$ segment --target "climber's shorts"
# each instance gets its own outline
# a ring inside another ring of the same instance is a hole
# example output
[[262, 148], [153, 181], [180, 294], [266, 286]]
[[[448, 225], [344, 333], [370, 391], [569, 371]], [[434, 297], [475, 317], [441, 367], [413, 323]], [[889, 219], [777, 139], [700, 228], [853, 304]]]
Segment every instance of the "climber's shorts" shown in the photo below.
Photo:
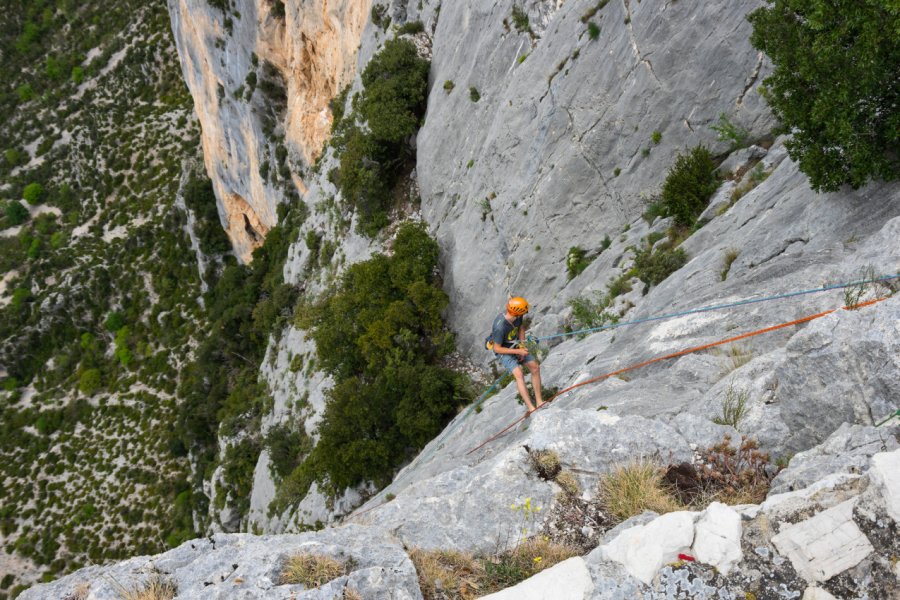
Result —
[[516, 355], [506, 354], [498, 354], [494, 353], [501, 363], [509, 372], [513, 372], [516, 368], [529, 362], [536, 361], [536, 359], [533, 355], [529, 354], [520, 362]]

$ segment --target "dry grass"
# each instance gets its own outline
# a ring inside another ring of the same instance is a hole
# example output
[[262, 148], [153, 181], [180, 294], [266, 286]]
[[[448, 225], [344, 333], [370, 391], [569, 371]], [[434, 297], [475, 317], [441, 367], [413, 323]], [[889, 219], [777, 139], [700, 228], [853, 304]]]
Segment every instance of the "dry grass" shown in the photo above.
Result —
[[77, 584], [72, 592], [63, 597], [63, 600], [86, 600], [91, 588], [91, 584], [87, 582], [82, 582]]
[[721, 371], [721, 376], [723, 377], [747, 364], [753, 357], [753, 351], [748, 347], [736, 343], [728, 347], [724, 352], [726, 359]]
[[668, 491], [664, 482], [662, 469], [652, 461], [642, 460], [618, 467], [614, 471], [601, 477], [599, 495], [604, 506], [615, 519], [622, 521], [648, 510], [662, 514], [684, 509]]
[[281, 584], [302, 584], [309, 588], [315, 588], [347, 573], [347, 564], [327, 556], [307, 553], [291, 556], [287, 558], [281, 572]]
[[420, 587], [425, 600], [441, 598], [440, 591], [447, 597], [455, 599], [469, 600], [482, 595], [480, 591], [480, 581], [483, 570], [477, 560], [469, 554], [455, 551], [434, 550], [430, 551], [415, 548], [410, 553], [410, 557], [416, 568], [418, 575]]
[[532, 466], [539, 476], [548, 481], [554, 479], [561, 469], [560, 459], [557, 453], [551, 450], [529, 450], [529, 458]]
[[161, 575], [157, 574], [142, 584], [133, 587], [129, 589], [124, 588], [119, 591], [123, 600], [172, 600], [175, 596], [177, 592], [177, 586], [174, 581]]
[[361, 594], [357, 590], [350, 588], [344, 588], [342, 600], [363, 600]]
[[726, 251], [726, 252], [723, 258], [723, 267], [720, 273], [720, 278], [722, 282], [726, 280], [731, 267], [734, 262], [738, 257], [740, 253], [739, 249], [731, 248]]
[[581, 493], [580, 485], [576, 476], [571, 471], [562, 471], [557, 474], [555, 481], [563, 490], [566, 494], [574, 496]]
[[511, 550], [486, 557], [476, 557], [466, 553], [451, 551], [413, 549], [409, 555], [417, 570], [421, 592], [425, 600], [471, 600], [512, 586], [551, 566], [578, 554], [577, 549], [552, 542], [544, 536], [538, 536], [524, 541]]

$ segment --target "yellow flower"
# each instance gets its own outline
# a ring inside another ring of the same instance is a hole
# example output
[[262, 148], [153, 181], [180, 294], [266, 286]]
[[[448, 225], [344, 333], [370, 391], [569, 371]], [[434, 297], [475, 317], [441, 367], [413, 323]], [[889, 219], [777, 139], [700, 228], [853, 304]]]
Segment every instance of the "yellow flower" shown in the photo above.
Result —
[[533, 562], [536, 564], [541, 562], [542, 561], [542, 557], [538, 556], [533, 559]]

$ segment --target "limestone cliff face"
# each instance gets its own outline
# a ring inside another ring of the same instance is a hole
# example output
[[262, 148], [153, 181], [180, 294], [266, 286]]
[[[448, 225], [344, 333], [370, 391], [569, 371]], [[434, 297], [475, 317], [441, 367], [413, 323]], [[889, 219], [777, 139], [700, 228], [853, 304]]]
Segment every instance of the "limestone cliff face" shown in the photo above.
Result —
[[[317, 158], [330, 128], [329, 100], [355, 75], [357, 49], [369, 9], [369, 0], [317, 0], [286, 2], [284, 16], [277, 14], [269, 0], [234, 0], [225, 13], [204, 0], [169, 0], [169, 10], [184, 74], [201, 125], [205, 164], [218, 198], [220, 217], [238, 256], [245, 263], [277, 220], [277, 207], [286, 193], [306, 192], [302, 169]], [[284, 86], [285, 106], [279, 106], [261, 89], [266, 78]]]
[[[418, 137], [418, 169], [424, 214], [443, 248], [451, 318], [463, 348], [473, 351], [479, 347], [486, 325], [509, 295], [526, 295], [546, 323], [564, 311], [569, 298], [580, 293], [587, 279], [568, 281], [565, 257], [572, 246], [595, 252], [606, 235], [614, 239], [639, 214], [658, 192], [676, 153], [702, 143], [718, 154], [728, 149], [711, 128], [722, 113], [757, 136], [770, 131], [774, 121], [758, 90], [769, 64], [749, 43], [750, 26], [745, 16], [763, 2], [687, 3], [658, 0], [594, 2], [504, 1], [493, 2], [463, 1], [443, 4], [434, 38], [432, 72], [435, 85], [429, 98], [426, 122]], [[514, 4], [528, 15], [530, 30], [519, 30], [511, 23]], [[589, 22], [600, 30], [596, 37], [589, 34]], [[443, 86], [447, 80], [454, 83], [449, 93]]]

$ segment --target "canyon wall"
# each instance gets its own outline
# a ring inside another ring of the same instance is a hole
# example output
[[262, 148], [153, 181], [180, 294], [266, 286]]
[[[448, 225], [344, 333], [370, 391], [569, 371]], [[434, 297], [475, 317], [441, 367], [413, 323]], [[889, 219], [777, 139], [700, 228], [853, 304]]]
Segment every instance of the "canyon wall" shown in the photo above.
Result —
[[[234, 0], [225, 12], [205, 0], [169, 0], [169, 10], [185, 80], [194, 99], [196, 113], [201, 125], [205, 164], [218, 200], [220, 217], [239, 259], [247, 263], [270, 229], [277, 223], [277, 206], [289, 195], [304, 194], [306, 171], [318, 156], [331, 128], [330, 100], [353, 79], [356, 71], [356, 54], [369, 11], [369, 0], [287, 2], [281, 15], [275, 8], [282, 3], [265, 0]], [[283, 84], [284, 106], [280, 106], [266, 90], [267, 83], [276, 87]], [[281, 164], [286, 167], [276, 180], [275, 172]]]

